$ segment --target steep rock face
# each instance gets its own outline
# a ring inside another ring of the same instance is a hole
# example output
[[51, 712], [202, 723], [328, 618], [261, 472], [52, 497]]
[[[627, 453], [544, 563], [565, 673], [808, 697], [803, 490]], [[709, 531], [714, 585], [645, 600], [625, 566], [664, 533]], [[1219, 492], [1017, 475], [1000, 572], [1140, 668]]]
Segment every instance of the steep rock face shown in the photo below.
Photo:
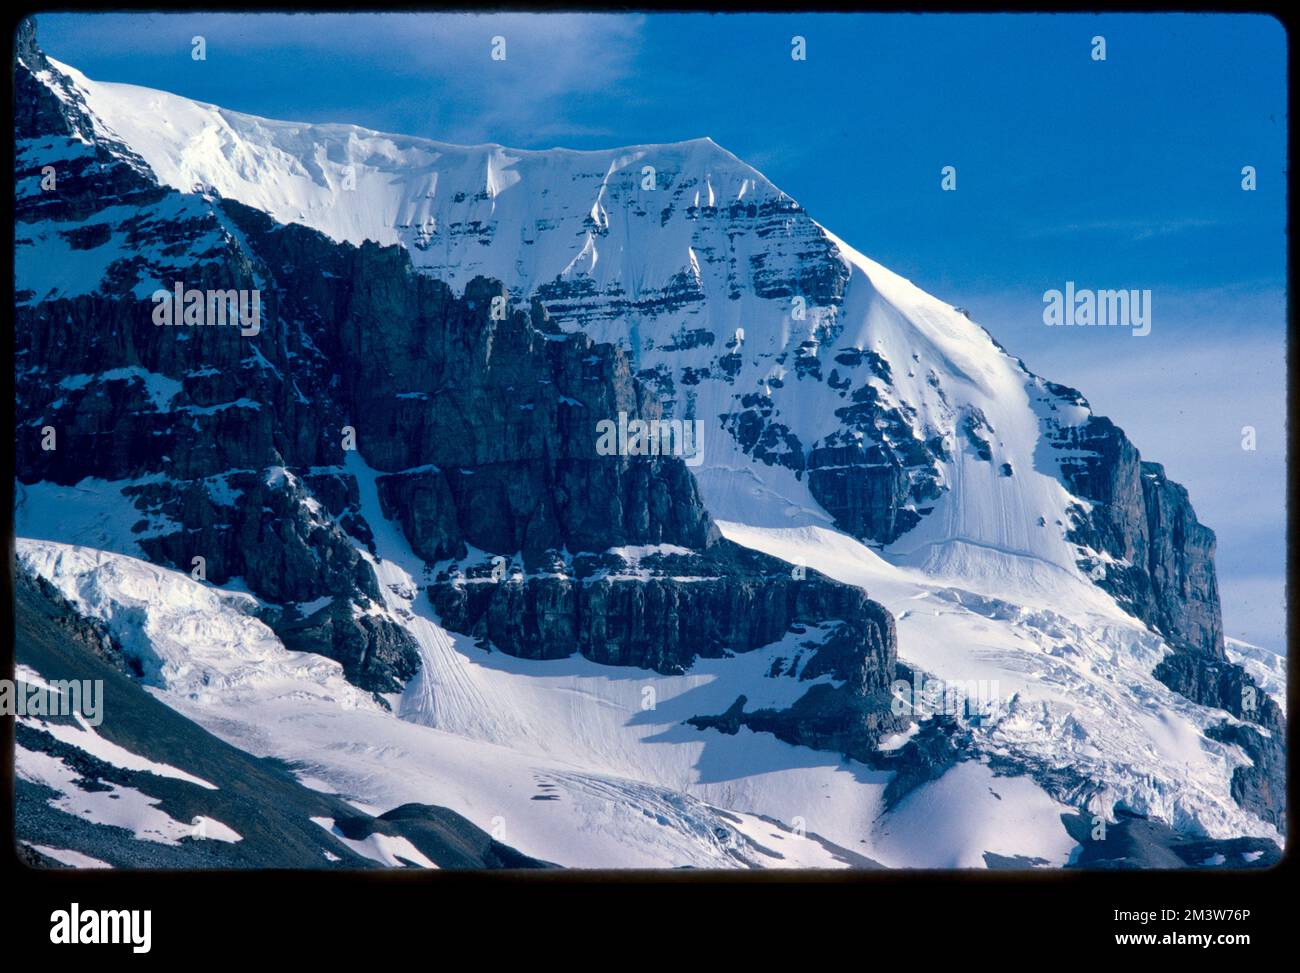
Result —
[[272, 602], [307, 602], [323, 597], [349, 597], [357, 593], [376, 603], [381, 596], [374, 573], [336, 523], [331, 522], [300, 478], [281, 466], [271, 466], [256, 474], [235, 472], [208, 480], [142, 484], [125, 490], [147, 514], [183, 526], [183, 530], [139, 538], [137, 543], [152, 560], [186, 568], [196, 554], [204, 557], [207, 578], [219, 582], [241, 576], [251, 589]]
[[1250, 726], [1225, 722], [1209, 730], [1207, 735], [1214, 739], [1240, 746], [1252, 761], [1250, 765], [1238, 767], [1234, 770], [1231, 785], [1232, 796], [1239, 805], [1274, 825], [1283, 836], [1287, 831], [1287, 766], [1284, 720], [1271, 728], [1267, 737]]
[[[834, 518], [835, 524], [853, 536], [889, 544], [915, 526], [943, 493], [939, 462], [950, 459], [942, 436], [932, 431], [926, 440], [914, 410], [900, 404], [890, 405], [878, 384], [893, 379], [890, 364], [879, 354], [848, 345], [837, 352], [833, 360], [838, 364], [824, 380], [847, 403], [834, 408], [833, 414], [842, 426], [809, 446], [782, 420], [775, 390], [786, 387], [784, 379], [768, 379], [769, 391], [741, 394], [738, 409], [723, 418], [723, 428], [733, 435], [741, 449], [756, 461], [787, 468], [800, 478], [806, 477], [810, 495]], [[823, 380], [815, 343], [811, 342], [795, 360], [797, 379]], [[872, 380], [853, 387], [852, 371], [864, 366]]]
[[1213, 531], [1197, 521], [1186, 488], [1168, 479], [1159, 464], [1143, 462], [1139, 465], [1148, 537], [1148, 567], [1156, 629], [1163, 633], [1174, 632], [1176, 639], [1185, 639], [1195, 648], [1219, 658], [1223, 658], [1223, 628], [1214, 559], [1216, 540]]
[[[601, 664], [639, 666], [670, 675], [687, 671], [698, 657], [718, 658], [767, 646], [791, 634], [807, 633], [793, 659], [777, 659], [769, 676], [813, 683], [787, 708], [747, 711], [744, 695], [722, 716], [701, 715], [686, 721], [701, 729], [714, 728], [734, 734], [741, 724], [787, 742], [867, 760], [884, 734], [905, 728], [910, 720], [892, 713], [888, 687], [896, 668], [897, 644], [893, 617], [861, 591], [721, 540], [701, 554], [683, 549], [613, 549], [603, 554], [555, 561], [544, 576], [506, 570], [502, 564], [455, 565], [430, 588], [431, 598], [445, 624], [511, 654], [531, 658], [564, 658], [576, 652]], [[822, 631], [817, 638], [808, 629], [814, 624]]]
[[[1224, 659], [1222, 623], [1214, 561], [1215, 541], [1213, 531], [1198, 522], [1185, 489], [1167, 478], [1161, 465], [1143, 462], [1136, 448], [1111, 420], [1094, 416], [1080, 426], [1048, 425], [1048, 437], [1063, 454], [1060, 463], [1063, 478], [1073, 493], [1089, 502], [1090, 509], [1077, 508], [1068, 537], [1087, 551], [1078, 564], [1123, 605], [1174, 644], [1211, 658]], [[1057, 386], [1054, 390], [1065, 400], [1083, 401], [1078, 392]]]
[[[877, 747], [883, 735], [905, 729], [912, 720], [893, 711], [891, 696], [881, 676], [892, 672], [892, 619], [886, 614], [882, 623], [838, 626], [819, 642], [804, 641], [800, 647], [813, 653], [804, 661], [796, 658], [786, 671], [769, 674], [795, 676], [802, 682], [829, 675], [832, 681], [815, 684], [786, 708], [763, 707], [746, 711], [750, 700], [742, 693], [725, 713], [717, 715], [700, 714], [687, 720], [690, 725], [734, 735], [743, 726], [755, 732], [767, 732], [791, 744], [836, 752], [864, 763], [875, 763], [881, 758]], [[862, 652], [864, 638], [870, 650]]]
[[[108, 202], [146, 207], [168, 194], [153, 178], [145, 161], [120, 142], [110, 150], [99, 142], [83, 97], [64, 75], [53, 69], [37, 42], [34, 22], [29, 19], [21, 22], [15, 35], [14, 114], [16, 144], [15, 167], [15, 217], [26, 224], [47, 218], [83, 218], [101, 210]], [[88, 249], [98, 234], [94, 229], [71, 234], [68, 242], [73, 250]], [[41, 186], [53, 176], [57, 192], [47, 191]]]
[[1284, 835], [1287, 829], [1286, 719], [1278, 705], [1241, 666], [1179, 648], [1161, 661], [1154, 671], [1155, 677], [1175, 691], [1200, 704], [1228, 711], [1237, 721], [1225, 721], [1210, 728], [1206, 733], [1210, 738], [1238, 745], [1251, 760], [1250, 765], [1237, 767], [1233, 773], [1231, 789], [1236, 802], [1272, 824]]
[[[1214, 738], [1238, 744], [1253, 763], [1233, 771], [1233, 799], [1286, 833], [1285, 716], [1243, 667], [1227, 661], [1214, 561], [1215, 533], [1197, 520], [1185, 488], [1168, 479], [1161, 464], [1145, 462], [1121, 429], [1108, 419], [1092, 416], [1078, 426], [1057, 422], [1049, 412], [1043, 422], [1045, 438], [1059, 455], [1060, 474], [1073, 493], [1089, 503], [1073, 507], [1068, 538], [1079, 545], [1079, 567], [1129, 611], [1163, 636], [1174, 650], [1156, 666], [1153, 674], [1165, 685], [1196, 703], [1225, 711], [1253, 726], [1225, 722], [1212, 731]], [[1087, 405], [1079, 391], [1049, 384], [1048, 391], [1062, 407]]]
[[399, 521], [414, 550], [430, 562], [464, 554], [466, 544], [496, 552], [522, 552], [529, 567], [558, 550], [589, 551], [625, 544], [671, 543], [689, 547], [704, 547], [714, 534], [689, 471], [679, 458], [599, 454], [598, 422], [621, 415], [649, 422], [661, 416], [657, 401], [633, 378], [625, 353], [581, 335], [558, 336], [547, 332], [545, 312], [537, 305], [526, 311], [510, 307], [501, 283], [476, 278], [458, 300], [445, 285], [413, 271], [406, 253], [395, 247], [337, 245], [304, 227], [278, 227], [253, 210], [229, 203], [230, 213], [247, 240], [276, 271], [286, 317], [301, 323], [323, 358], [337, 369], [328, 384], [344, 424], [352, 426], [357, 450], [376, 471], [384, 511]]
[[418, 657], [410, 650], [404, 631], [384, 618], [359, 612], [348, 601], [336, 601], [305, 618], [290, 621], [272, 620], [272, 627], [286, 647], [294, 651], [310, 652], [335, 659], [343, 664], [345, 677], [356, 686], [376, 693], [398, 693], [418, 669]]
[[1272, 868], [1282, 860], [1282, 850], [1271, 840], [1247, 837], [1219, 840], [1190, 836], [1176, 832], [1160, 822], [1120, 809], [1115, 810], [1116, 821], [1107, 827], [1104, 835], [1096, 835], [1092, 817], [1086, 814], [1065, 818], [1066, 828], [1080, 844], [1080, 850], [1067, 867], [1085, 869], [1128, 870], [1145, 868], [1174, 869], [1218, 869], [1231, 870]]
[[866, 693], [886, 686], [897, 655], [892, 617], [861, 590], [812, 574], [797, 579], [787, 564], [721, 540], [701, 554], [683, 550], [629, 555], [615, 551], [599, 556], [577, 557], [545, 576], [494, 576], [487, 564], [474, 567], [432, 585], [430, 595], [443, 620], [453, 629], [482, 637], [509, 654], [533, 658], [563, 658], [576, 652], [601, 664], [637, 666], [671, 674], [687, 670], [697, 656], [713, 658], [766, 646], [782, 638], [794, 625], [842, 619], [847, 633], [839, 645], [854, 644], [860, 687]]
[[73, 651], [88, 653], [117, 672], [129, 675], [139, 675], [139, 666], [122, 649], [102, 622], [80, 615], [51, 583], [32, 572], [20, 568], [14, 572], [14, 604], [25, 616], [23, 626], [43, 627], [54, 633]]
[[[307, 469], [323, 461], [324, 425], [330, 416], [319, 375], [292, 366], [304, 353], [301, 332], [243, 335], [238, 327], [170, 327], [154, 324], [155, 289], [259, 291], [263, 325], [278, 321], [274, 292], [258, 258], [245, 248], [214, 201], [163, 189], [131, 151], [96, 125], [75, 93], [49, 67], [25, 24], [15, 72], [16, 98], [17, 301], [15, 310], [16, 472], [20, 484], [75, 484], [90, 478], [115, 484], [137, 520], [122, 526], [140, 553], [220, 585], [241, 577], [256, 594], [278, 603], [334, 597], [369, 606], [379, 597], [378, 582], [356, 547], [285, 464]], [[368, 650], [400, 643], [407, 675], [414, 668], [415, 647], [407, 634], [389, 621], [379, 621]], [[62, 277], [59, 261], [66, 260], [79, 272]]]

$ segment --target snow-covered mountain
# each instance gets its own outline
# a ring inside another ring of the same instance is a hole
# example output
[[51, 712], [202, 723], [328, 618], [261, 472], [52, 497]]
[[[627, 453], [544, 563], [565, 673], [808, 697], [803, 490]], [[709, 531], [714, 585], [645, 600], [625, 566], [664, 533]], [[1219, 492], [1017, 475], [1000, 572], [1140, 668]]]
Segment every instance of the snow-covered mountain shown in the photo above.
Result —
[[[528, 856], [567, 865], [1023, 866], [1207, 861], [1199, 841], [1276, 840], [1285, 816], [1280, 708], [1224, 650], [1210, 531], [1197, 522], [1186, 494], [1078, 393], [1033, 375], [971, 319], [850, 248], [756, 171], [709, 140], [591, 152], [455, 146], [346, 126], [273, 122], [147, 89], [93, 81], [42, 54], [21, 37], [16, 161], [20, 559], [145, 660], [156, 696], [248, 752], [286, 758], [374, 814], [406, 803], [447, 806]], [[198, 328], [173, 335], [148, 323], [149, 295], [177, 280], [208, 287], [259, 286], [267, 303], [261, 334]], [[703, 421], [702, 463], [595, 456], [594, 422], [619, 412]], [[990, 706], [976, 715], [891, 710], [883, 688], [897, 678], [989, 686]], [[1091, 834], [1094, 814], [1122, 833], [1136, 813], [1170, 830], [1159, 854], [1117, 863]], [[252, 592], [261, 622], [185, 575], [200, 550], [213, 583]], [[516, 310], [500, 324], [483, 312], [500, 295]], [[43, 166], [54, 165], [63, 192], [42, 188]], [[342, 427], [356, 427], [357, 451], [339, 451]], [[42, 450], [47, 427], [75, 446]]]
[[[640, 377], [658, 393], [667, 415], [705, 420], [704, 463], [695, 472], [714, 515], [762, 526], [836, 526], [931, 574], [1002, 590], [1008, 575], [1049, 594], [1079, 578], [1101, 581], [1166, 634], [1221, 653], [1222, 634], [1212, 562], [1213, 538], [1188, 510], [1173, 513], [1195, 535], [1161, 564], [1146, 509], [1089, 517], [1091, 505], [1142, 507], [1147, 481], [1165, 479], [1157, 467], [1142, 470], [1123, 434], [1093, 417], [1083, 396], [1030, 374], [960, 310], [932, 297], [841, 242], [758, 172], [709, 140], [597, 152], [517, 151], [494, 145], [462, 147], [342, 125], [307, 125], [260, 119], [135, 86], [98, 83], [56, 64], [88, 106], [93, 121], [137, 152], [161, 182], [183, 192], [210, 191], [261, 210], [279, 222], [308, 225], [339, 241], [402, 245], [418, 267], [460, 291], [477, 275], [501, 280], [515, 300], [541, 299], [555, 324], [628, 349]], [[1120, 454], [1115, 471], [1080, 470], [1097, 454]], [[1173, 573], [1177, 594], [1157, 589]]]

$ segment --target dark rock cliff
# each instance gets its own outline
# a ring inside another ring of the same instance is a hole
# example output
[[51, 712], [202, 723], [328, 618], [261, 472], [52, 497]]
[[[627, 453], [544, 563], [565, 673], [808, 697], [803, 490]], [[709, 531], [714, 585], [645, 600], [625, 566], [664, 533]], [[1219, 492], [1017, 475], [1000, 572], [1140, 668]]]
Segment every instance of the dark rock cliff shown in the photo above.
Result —
[[[137, 156], [92, 126], [78, 97], [49, 68], [24, 24], [16, 70], [16, 253], [21, 279], [41, 279], [45, 262], [60, 261], [64, 247], [83, 251], [104, 267], [100, 281], [86, 280], [56, 298], [20, 288], [15, 301], [15, 465], [18, 482], [72, 485], [90, 477], [117, 484], [135, 520], [122, 526], [146, 556], [221, 585], [241, 576], [253, 591], [272, 602], [297, 602], [329, 597], [367, 605], [380, 597], [375, 575], [340, 525], [320, 515], [302, 479], [285, 469], [325, 463], [322, 376], [292, 367], [303, 354], [302, 335], [281, 330], [248, 338], [236, 327], [167, 327], [154, 324], [151, 293], [160, 286], [260, 292], [264, 324], [277, 320], [276, 294], [260, 261], [241, 242], [215, 201], [162, 189]], [[378, 640], [404, 644], [402, 666], [373, 673], [361, 682], [386, 689], [415, 666], [415, 644], [395, 625]]]
[[544, 576], [494, 578], [486, 565], [438, 581], [429, 592], [441, 616], [452, 628], [486, 639], [508, 653], [533, 658], [562, 658], [577, 652], [597, 662], [615, 665], [634, 665], [667, 673], [685, 671], [697, 656], [715, 658], [768, 645], [782, 638], [794, 626], [836, 619], [857, 635], [858, 661], [869, 668], [863, 689], [883, 688], [896, 660], [893, 618], [860, 589], [832, 581], [812, 572], [794, 579], [790, 565], [721, 540], [703, 552], [655, 553], [637, 557], [635, 563], [616, 552], [572, 558], [572, 563]]
[[415, 552], [430, 561], [462, 556], [467, 545], [499, 553], [521, 553], [530, 568], [554, 550], [597, 551], [616, 545], [670, 543], [688, 547], [705, 547], [715, 533], [685, 463], [673, 457], [598, 455], [596, 422], [623, 414], [645, 420], [659, 418], [659, 404], [632, 376], [625, 353], [580, 334], [560, 336], [547, 332], [541, 307], [511, 308], [500, 282], [473, 279], [459, 299], [443, 284], [413, 271], [405, 251], [395, 247], [336, 245], [314, 231], [295, 226], [279, 227], [266, 216], [236, 204], [225, 204], [244, 237], [271, 268], [282, 299], [280, 313], [308, 334], [339, 426], [323, 434], [326, 465], [342, 463], [337, 428], [352, 426], [358, 453], [378, 472], [381, 504], [401, 525]]
[[1228, 711], [1236, 720], [1223, 722], [1209, 728], [1207, 735], [1214, 739], [1239, 746], [1251, 760], [1251, 764], [1234, 769], [1231, 790], [1236, 802], [1272, 824], [1284, 835], [1287, 829], [1287, 804], [1286, 719], [1280, 708], [1241, 666], [1182, 649], [1176, 649], [1153, 670], [1155, 677], [1175, 691], [1200, 704]]
[[[782, 465], [806, 480], [812, 496], [833, 517], [837, 526], [858, 538], [887, 545], [916, 525], [941, 494], [937, 462], [949, 457], [940, 436], [923, 441], [912, 415], [883, 403], [875, 386], [865, 383], [853, 390], [851, 381], [834, 370], [824, 380], [845, 395], [848, 404], [834, 410], [843, 427], [808, 447], [778, 417], [779, 411], [771, 396], [759, 393], [746, 394], [740, 399], [742, 408], [724, 418], [723, 427], [734, 436], [744, 451], [766, 465]], [[867, 361], [876, 376], [888, 382], [891, 373], [889, 363], [876, 353], [851, 347], [840, 350], [834, 360], [847, 368]], [[821, 381], [820, 369], [811, 378]]]
[[[1090, 511], [1078, 510], [1067, 537], [1092, 553], [1080, 559], [1080, 568], [1093, 574], [1098, 585], [1172, 643], [1209, 657], [1223, 659], [1223, 631], [1214, 561], [1215, 541], [1213, 531], [1198, 522], [1185, 488], [1167, 478], [1161, 465], [1141, 461], [1140, 454], [1119, 428], [1107, 418], [1094, 416], [1080, 426], [1048, 425], [1048, 438], [1061, 453], [1060, 466], [1062, 479], [1073, 494], [1090, 502]], [[1079, 393], [1056, 386], [1059, 396], [1082, 402]], [[1110, 555], [1111, 561], [1104, 564], [1098, 555]]]

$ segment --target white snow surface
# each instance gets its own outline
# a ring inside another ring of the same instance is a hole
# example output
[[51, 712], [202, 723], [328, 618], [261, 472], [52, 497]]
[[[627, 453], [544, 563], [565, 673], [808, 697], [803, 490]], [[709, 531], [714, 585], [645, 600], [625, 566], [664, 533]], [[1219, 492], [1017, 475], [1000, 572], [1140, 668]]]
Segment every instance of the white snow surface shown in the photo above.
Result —
[[16, 554], [23, 565], [51, 581], [81, 613], [105, 622], [126, 653], [141, 663], [146, 685], [198, 702], [216, 701], [235, 706], [249, 700], [298, 702], [305, 694], [321, 697], [344, 708], [379, 708], [369, 695], [345, 681], [340, 663], [313, 654], [288, 651], [265, 624], [250, 613], [256, 601], [249, 595], [228, 592], [193, 580], [186, 575], [93, 548], [19, 539]]
[[[681, 725], [686, 716], [722, 711], [740, 690], [763, 702], [790, 700], [798, 684], [761, 675], [780, 647], [702, 664], [686, 676], [666, 677], [638, 670], [600, 666], [580, 658], [536, 663], [484, 652], [438, 626], [423, 603], [397, 557], [377, 563], [394, 607], [404, 607], [423, 654], [423, 669], [400, 700], [400, 718], [352, 697], [331, 660], [298, 661], [240, 612], [238, 599], [177, 573], [126, 556], [20, 538], [17, 554], [87, 612], [105, 620], [126, 645], [149, 637], [165, 649], [154, 694], [238, 747], [303, 763], [305, 778], [370, 808], [385, 809], [410, 801], [447, 805], [523, 852], [564, 865], [597, 867], [839, 866], [848, 864], [827, 842], [891, 866], [912, 864], [893, 852], [906, 829], [895, 823], [887, 846], [875, 847], [881, 792], [890, 775], [744, 730], [734, 737]], [[1066, 809], [1042, 795], [1036, 828], [1017, 839], [1025, 852], [1062, 864], [1070, 846], [1055, 816]], [[946, 845], [932, 853], [947, 860], [969, 861], [980, 829], [999, 829], [955, 807]], [[250, 673], [242, 640], [263, 659]], [[914, 841], [926, 841], [929, 826], [916, 821]], [[367, 505], [374, 502], [372, 478], [362, 480]], [[198, 671], [207, 673], [202, 692], [194, 691]], [[1000, 801], [989, 813], [1011, 813]]]
[[63, 864], [73, 868], [89, 869], [110, 868], [113, 866], [100, 860], [73, 850], [55, 848], [48, 846], [32, 844], [33, 849]]
[[[487, 652], [440, 626], [420, 588], [427, 570], [379, 511], [374, 474], [352, 453], [350, 462], [382, 559], [374, 561], [390, 612], [419, 642], [423, 665], [389, 713], [344, 682], [336, 662], [287, 651], [263, 624], [243, 613], [247, 599], [130, 557], [45, 541], [18, 540], [18, 555], [87, 612], [106, 621], [124, 645], [159, 645], [155, 695], [240, 748], [301, 763], [304, 781], [379, 811], [407, 802], [447, 805], [526, 854], [576, 867], [842, 867], [849, 862], [828, 843], [891, 867], [982, 867], [984, 851], [1064, 865], [1074, 847], [1059, 821], [1070, 810], [1027, 777], [996, 778], [983, 763], [964, 763], [883, 814], [881, 796], [891, 774], [744, 730], [733, 736], [683, 725], [688, 716], [723, 712], [741, 691], [756, 705], [789, 705], [808, 685], [766, 675], [774, 656], [792, 654], [782, 643], [724, 660], [701, 660], [682, 677], [596, 664], [579, 657], [540, 663]], [[935, 581], [916, 568], [897, 567], [854, 539], [822, 528], [766, 529], [723, 523], [728, 537], [864, 587], [897, 616], [901, 658], [942, 679], [995, 681], [997, 708], [974, 732], [983, 753], [1068, 767], [1107, 785], [1103, 798], [1212, 835], [1277, 834], [1235, 806], [1226, 784], [1243, 754], [1203, 736], [1204, 727], [1224, 717], [1172, 694], [1149, 675], [1164, 645], [1103, 598], [1089, 609], [1064, 612], [1030, 590], [1018, 604]]]

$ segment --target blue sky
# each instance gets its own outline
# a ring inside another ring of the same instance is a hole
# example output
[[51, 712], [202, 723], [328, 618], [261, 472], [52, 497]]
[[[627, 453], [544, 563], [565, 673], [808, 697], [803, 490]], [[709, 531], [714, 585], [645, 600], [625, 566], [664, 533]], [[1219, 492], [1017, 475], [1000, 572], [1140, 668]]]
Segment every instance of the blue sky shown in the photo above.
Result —
[[[592, 148], [709, 136], [762, 171], [850, 244], [972, 315], [1035, 371], [1080, 389], [1129, 433], [1143, 453], [1188, 486], [1200, 518], [1219, 533], [1219, 568], [1228, 633], [1282, 650], [1285, 547], [1285, 264], [1286, 38], [1280, 23], [1265, 16], [1193, 15], [221, 15], [41, 15], [38, 29], [46, 52], [95, 78], [148, 85], [250, 113], [306, 121], [338, 121], [457, 142]], [[1150, 336], [1136, 339], [1122, 329], [1049, 329], [1042, 324], [1042, 293], [1069, 280], [1081, 286], [1151, 288], [1154, 318]], [[938, 174], [945, 164], [957, 167], [958, 191], [941, 193]], [[1243, 165], [1257, 167], [1258, 190], [1240, 190]], [[807, 61], [790, 59], [790, 37], [807, 39]], [[190, 38], [206, 37], [207, 61], [190, 59]], [[506, 37], [506, 61], [488, 58], [493, 35]], [[1240, 449], [1244, 425], [1258, 429], [1258, 450]], [[1091, 38], [1106, 37], [1107, 61], [1091, 60]]]

